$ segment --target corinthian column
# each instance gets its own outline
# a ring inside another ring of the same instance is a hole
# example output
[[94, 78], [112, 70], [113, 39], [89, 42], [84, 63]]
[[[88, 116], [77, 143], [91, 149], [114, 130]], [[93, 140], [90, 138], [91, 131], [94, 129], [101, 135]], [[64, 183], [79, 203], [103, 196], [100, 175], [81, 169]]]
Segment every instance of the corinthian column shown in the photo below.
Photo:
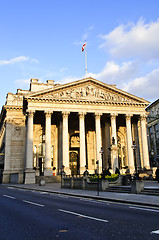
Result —
[[116, 168], [118, 168], [118, 154], [117, 141], [117, 137], [116, 122], [116, 116], [119, 115], [115, 113], [111, 113], [111, 144], [112, 142], [111, 149], [111, 167], [114, 173], [115, 173]]
[[117, 138], [116, 123], [116, 117], [119, 115], [115, 113], [111, 113], [111, 137], [114, 138], [115, 142], [114, 146], [115, 144], [117, 147]]
[[87, 114], [82, 112], [81, 114], [79, 111], [79, 122], [80, 138], [80, 174], [84, 174], [83, 173], [85, 169], [86, 161], [86, 154], [85, 147], [86, 149], [85, 142], [85, 114]]
[[144, 167], [148, 169], [150, 168], [149, 159], [148, 146], [147, 135], [146, 120], [146, 115], [142, 115], [140, 116], [141, 124], [141, 140], [142, 144], [143, 158], [143, 163]]
[[48, 111], [46, 112], [45, 113], [45, 162], [44, 175], [47, 176], [52, 175], [51, 158], [51, 116], [52, 112]]
[[63, 145], [63, 160], [64, 170], [66, 173], [67, 174], [71, 174], [71, 172], [69, 168], [69, 143], [68, 128], [68, 118], [69, 112], [62, 112], [63, 118], [63, 142], [62, 147]]
[[126, 127], [127, 139], [127, 143], [128, 159], [128, 166], [130, 173], [133, 173], [134, 171], [134, 159], [132, 145], [132, 136], [131, 123], [131, 119], [132, 115], [128, 114], [126, 116]]
[[26, 162], [25, 179], [25, 184], [34, 183], [35, 183], [35, 171], [33, 169], [33, 119], [34, 111], [28, 110], [28, 114], [27, 127], [27, 133], [26, 150]]
[[100, 118], [102, 114], [103, 113], [95, 113], [95, 122], [96, 138], [96, 160], [100, 161], [99, 162], [99, 174], [102, 170], [102, 158], [100, 153], [101, 149], [101, 127]]

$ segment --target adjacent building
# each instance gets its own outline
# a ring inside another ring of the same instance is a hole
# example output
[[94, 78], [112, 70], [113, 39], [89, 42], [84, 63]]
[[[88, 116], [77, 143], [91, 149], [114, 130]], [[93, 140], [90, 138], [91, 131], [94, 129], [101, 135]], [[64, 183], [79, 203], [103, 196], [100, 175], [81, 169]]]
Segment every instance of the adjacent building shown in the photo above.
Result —
[[[124, 173], [126, 172], [134, 173], [136, 164], [138, 169], [146, 168], [150, 169], [146, 125], [146, 119], [147, 115], [145, 108], [149, 105], [148, 101], [118, 89], [115, 85], [109, 85], [90, 77], [66, 84], [56, 84], [53, 80], [49, 80], [45, 83], [39, 83], [38, 79], [31, 79], [29, 90], [24, 90], [18, 89], [16, 94], [8, 93], [5, 105], [3, 106], [0, 118], [0, 162], [3, 176], [2, 181], [5, 183], [11, 182], [14, 178], [18, 183], [34, 183], [37, 176], [50, 176], [60, 174], [63, 167], [66, 173], [71, 175], [78, 174], [83, 174], [86, 168], [93, 174], [97, 168], [101, 172], [106, 168], [113, 172], [118, 168]], [[135, 150], [132, 146], [135, 145]]]
[[147, 110], [149, 114], [147, 119], [147, 123], [148, 137], [149, 151], [150, 161], [151, 167], [155, 167], [159, 166], [159, 99], [158, 99], [147, 107], [146, 110]]

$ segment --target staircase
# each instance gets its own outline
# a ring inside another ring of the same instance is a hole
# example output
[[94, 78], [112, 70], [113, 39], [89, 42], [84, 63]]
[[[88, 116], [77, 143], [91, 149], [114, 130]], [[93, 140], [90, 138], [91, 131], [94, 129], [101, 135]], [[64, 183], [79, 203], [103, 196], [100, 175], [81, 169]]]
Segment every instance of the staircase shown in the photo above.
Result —
[[[109, 187], [107, 191], [110, 192], [122, 193], [126, 193], [130, 194], [131, 192], [131, 186], [112, 186], [110, 187]], [[159, 196], [159, 188], [144, 188], [144, 189], [140, 194], [155, 196]]]
[[159, 189], [151, 188], [152, 189], [148, 188], [144, 188], [144, 189], [140, 194], [150, 195], [155, 196], [159, 196]]
[[107, 191], [111, 192], [124, 193], [131, 193], [131, 186], [112, 186], [110, 187], [109, 187]]

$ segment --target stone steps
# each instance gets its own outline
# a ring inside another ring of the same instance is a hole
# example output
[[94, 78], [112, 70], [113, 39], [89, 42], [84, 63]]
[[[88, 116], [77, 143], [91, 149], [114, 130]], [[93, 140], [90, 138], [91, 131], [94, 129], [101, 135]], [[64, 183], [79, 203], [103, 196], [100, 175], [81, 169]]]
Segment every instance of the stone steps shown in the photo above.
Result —
[[116, 186], [112, 186], [110, 187], [109, 187], [108, 191], [111, 192], [125, 193], [131, 193], [131, 187], [124, 187]]
[[[119, 186], [111, 186], [113, 187], [108, 187], [110, 188], [106, 191], [112, 192], [121, 193], [131, 193], [131, 187], [127, 187], [123, 186], [125, 187]], [[159, 196], [159, 189], [157, 189], [153, 188], [155, 189], [150, 188], [152, 189], [148, 188], [144, 188], [144, 189], [140, 194], [150, 195], [155, 196]]]
[[145, 189], [140, 193], [143, 194], [148, 195], [159, 196], [159, 189], [154, 189], [150, 188], [152, 189], [147, 188], [143, 188]]

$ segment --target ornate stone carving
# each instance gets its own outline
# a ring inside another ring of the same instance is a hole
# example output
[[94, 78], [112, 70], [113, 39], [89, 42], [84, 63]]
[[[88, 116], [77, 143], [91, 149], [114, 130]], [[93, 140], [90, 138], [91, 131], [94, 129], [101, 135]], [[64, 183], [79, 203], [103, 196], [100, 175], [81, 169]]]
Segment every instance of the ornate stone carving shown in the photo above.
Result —
[[20, 118], [14, 118], [13, 121], [14, 124], [17, 125], [23, 125], [25, 121], [24, 119]]
[[15, 127], [14, 130], [14, 136], [16, 137], [20, 137], [21, 133], [21, 128], [19, 127]]
[[109, 90], [104, 90], [96, 87], [92, 85], [86, 85], [88, 86], [83, 86], [81, 87], [58, 91], [54, 91], [45, 95], [40, 95], [39, 97], [55, 98], [60, 99], [72, 99], [91, 100], [101, 100], [105, 101], [122, 102], [133, 102], [132, 100], [125, 96], [124, 95], [111, 92], [107, 91]]

